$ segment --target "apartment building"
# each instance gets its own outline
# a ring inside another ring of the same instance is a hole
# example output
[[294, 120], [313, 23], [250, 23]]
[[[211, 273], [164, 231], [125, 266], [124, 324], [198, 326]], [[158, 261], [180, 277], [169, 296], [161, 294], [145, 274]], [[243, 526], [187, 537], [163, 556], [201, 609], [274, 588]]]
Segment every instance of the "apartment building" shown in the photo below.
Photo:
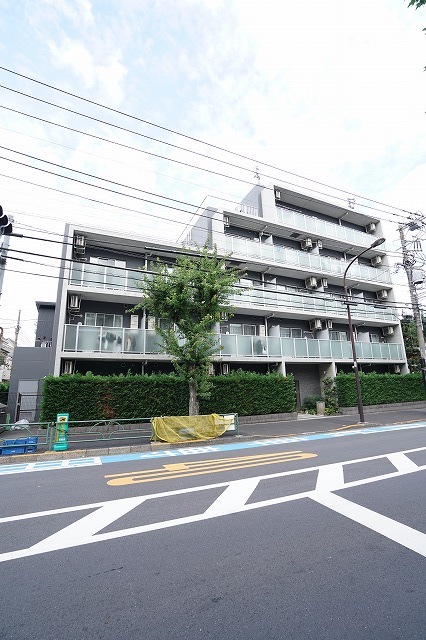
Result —
[[353, 363], [343, 283], [346, 268], [353, 257], [364, 252], [348, 269], [346, 281], [349, 291], [358, 362], [362, 371], [408, 373], [401, 329], [395, 309], [390, 270], [385, 244], [369, 248], [383, 233], [380, 220], [357, 211], [351, 204], [341, 207], [272, 184], [265, 187], [255, 187], [236, 209], [206, 209], [196, 215], [181, 242], [169, 243], [124, 232], [113, 237], [102, 230], [67, 224], [54, 327], [54, 374], [90, 371], [95, 374], [147, 373], [172, 370], [170, 358], [162, 349], [152, 318], [142, 310], [135, 313], [130, 310], [142, 298], [138, 286], [141, 266], [149, 270], [157, 256], [171, 264], [183, 249], [189, 251], [208, 242], [242, 270], [239, 295], [233, 296], [234, 315], [216, 327], [221, 348], [213, 372], [225, 374], [238, 368], [266, 373], [273, 371], [295, 375], [301, 403], [305, 396], [320, 392], [322, 379], [342, 371], [351, 372]]

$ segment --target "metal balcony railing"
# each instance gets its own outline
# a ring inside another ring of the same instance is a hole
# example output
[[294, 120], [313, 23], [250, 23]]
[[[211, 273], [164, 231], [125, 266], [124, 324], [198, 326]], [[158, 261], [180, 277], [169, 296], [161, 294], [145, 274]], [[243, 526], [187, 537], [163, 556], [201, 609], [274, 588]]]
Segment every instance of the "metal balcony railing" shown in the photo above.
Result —
[[[257, 357], [295, 359], [302, 358], [320, 358], [338, 360], [352, 360], [352, 355], [350, 342], [345, 342], [300, 338], [292, 338], [249, 336], [230, 334], [218, 334], [217, 339], [222, 348], [218, 356], [223, 357]], [[65, 325], [63, 351], [70, 354], [75, 352], [91, 354], [95, 353], [110, 354], [134, 354], [147, 355], [164, 353], [160, 336], [153, 330], [101, 327], [82, 325]], [[357, 358], [385, 361], [403, 360], [403, 344], [384, 343], [356, 342]]]

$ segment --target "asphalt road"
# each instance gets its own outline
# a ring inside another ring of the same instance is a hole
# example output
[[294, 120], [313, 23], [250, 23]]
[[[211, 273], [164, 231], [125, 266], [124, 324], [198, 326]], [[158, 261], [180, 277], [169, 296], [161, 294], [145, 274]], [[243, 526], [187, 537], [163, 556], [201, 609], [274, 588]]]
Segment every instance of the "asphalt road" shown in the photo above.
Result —
[[2, 602], [0, 638], [17, 640], [162, 639], [172, 636], [177, 639], [314, 640], [424, 640], [425, 631], [426, 502], [425, 498], [426, 422], [422, 426], [361, 431], [351, 435], [317, 435], [291, 440], [285, 438], [236, 444], [186, 448], [125, 457], [82, 461], [70, 469], [66, 460], [41, 470], [40, 463], [24, 471], [10, 467], [0, 478], [0, 567]]

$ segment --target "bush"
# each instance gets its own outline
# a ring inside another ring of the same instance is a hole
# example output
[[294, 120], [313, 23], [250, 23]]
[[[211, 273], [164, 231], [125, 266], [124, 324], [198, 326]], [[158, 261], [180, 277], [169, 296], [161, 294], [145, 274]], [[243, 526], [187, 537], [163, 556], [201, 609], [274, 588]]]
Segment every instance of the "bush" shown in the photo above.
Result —
[[[426, 400], [426, 396], [421, 373], [414, 373], [405, 375], [391, 374], [381, 374], [373, 373], [367, 374], [359, 373], [363, 405], [387, 404], [414, 401]], [[335, 381], [339, 405], [345, 407], [357, 406], [357, 398], [356, 383], [354, 374], [345, 374], [341, 373], [336, 376]]]
[[[50, 376], [45, 379], [42, 392], [41, 421], [55, 420], [58, 412], [69, 412], [71, 421], [96, 420], [116, 418], [148, 418], [161, 415], [188, 415], [188, 384], [175, 374], [164, 374], [121, 376], [99, 376], [75, 374], [56, 377]], [[295, 411], [296, 399], [294, 380], [292, 376], [284, 377], [278, 374], [263, 375], [251, 372], [236, 371], [226, 376], [212, 377], [213, 386], [209, 398], [200, 400], [200, 413], [236, 413], [240, 415], [250, 415], [287, 412]]]
[[0, 382], [0, 403], [7, 405], [8, 400], [9, 386], [9, 382]]
[[306, 396], [301, 407], [303, 411], [316, 413], [316, 403], [319, 402], [325, 402], [324, 398], [320, 395], [314, 395], [310, 396]]

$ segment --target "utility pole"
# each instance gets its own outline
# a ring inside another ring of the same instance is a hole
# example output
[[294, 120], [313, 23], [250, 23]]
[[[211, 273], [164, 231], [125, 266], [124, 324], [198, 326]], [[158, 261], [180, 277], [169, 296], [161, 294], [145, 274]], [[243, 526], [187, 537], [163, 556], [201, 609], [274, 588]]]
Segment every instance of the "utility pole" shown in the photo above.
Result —
[[406, 272], [408, 283], [411, 302], [413, 311], [413, 315], [416, 327], [420, 356], [420, 361], [424, 387], [426, 388], [426, 354], [425, 341], [423, 331], [423, 323], [420, 310], [417, 292], [413, 277], [413, 260], [407, 248], [407, 244], [404, 231], [404, 225], [399, 225], [398, 229], [400, 237], [403, 257], [403, 266]]
[[21, 310], [19, 310], [18, 315], [17, 324], [15, 328], [15, 339], [14, 344], [15, 342], [15, 347], [17, 347], [18, 338], [21, 326], [20, 323]]

